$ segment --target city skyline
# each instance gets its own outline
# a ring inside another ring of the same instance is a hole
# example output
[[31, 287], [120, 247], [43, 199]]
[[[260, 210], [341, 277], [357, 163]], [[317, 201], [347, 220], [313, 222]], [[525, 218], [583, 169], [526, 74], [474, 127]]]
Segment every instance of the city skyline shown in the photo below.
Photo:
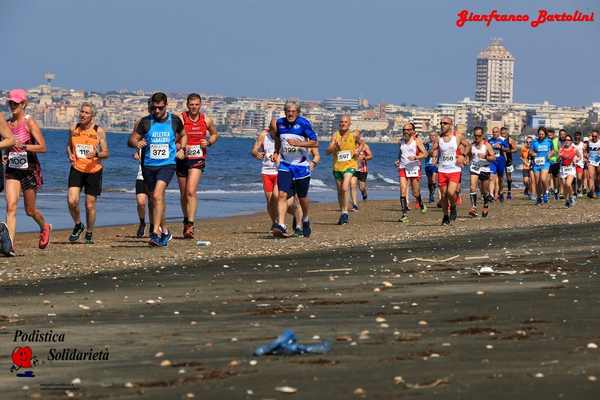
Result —
[[[524, 4], [518, 1], [490, 2], [398, 2], [379, 0], [367, 4], [358, 0], [324, 2], [308, 1], [301, 4], [269, 0], [240, 2], [227, 0], [218, 3], [173, 1], [168, 7], [159, 2], [113, 1], [81, 3], [65, 0], [20, 2], [9, 0], [1, 4], [0, 31], [6, 39], [5, 52], [11, 56], [0, 79], [0, 87], [35, 87], [44, 71], [57, 73], [57, 85], [105, 92], [118, 89], [177, 92], [201, 92], [244, 97], [322, 99], [337, 97], [369, 99], [372, 103], [403, 103], [425, 105], [458, 101], [465, 97], [474, 97], [475, 58], [493, 37], [499, 37], [519, 62], [515, 72], [515, 102], [584, 105], [600, 100], [589, 88], [600, 87], [600, 76], [594, 71], [600, 56], [591, 50], [600, 35], [598, 23], [553, 23], [533, 29], [526, 24], [496, 23], [487, 28], [485, 24], [469, 24], [461, 28], [456, 27], [457, 14], [462, 8], [482, 13], [496, 8], [503, 12], [526, 12], [534, 15], [540, 7], [561, 11], [595, 11], [596, 4], [589, 0], [575, 1], [560, 5], [537, 1]], [[153, 31], [143, 21], [154, 21], [157, 14], [163, 18]], [[91, 14], [102, 28], [89, 29]], [[288, 26], [282, 21], [287, 18], [301, 23]], [[152, 56], [156, 52], [164, 62], [155, 63]]]

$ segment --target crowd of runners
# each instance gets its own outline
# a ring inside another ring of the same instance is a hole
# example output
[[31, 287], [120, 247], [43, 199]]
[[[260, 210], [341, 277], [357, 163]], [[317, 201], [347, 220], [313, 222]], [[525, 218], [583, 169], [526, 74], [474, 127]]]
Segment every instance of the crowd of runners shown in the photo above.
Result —
[[[408, 223], [409, 189], [414, 200], [414, 207], [425, 213], [429, 210], [421, 195], [422, 170], [427, 178], [428, 203], [443, 209], [442, 225], [450, 225], [457, 217], [463, 171], [468, 171], [469, 183], [470, 217], [479, 217], [478, 195], [482, 202], [481, 217], [487, 217], [491, 203], [512, 200], [513, 154], [520, 156], [525, 195], [539, 205], [564, 198], [566, 207], [574, 206], [577, 197], [587, 196], [591, 198], [600, 196], [600, 140], [598, 130], [591, 130], [589, 138], [576, 131], [573, 136], [563, 129], [558, 132], [542, 127], [520, 147], [506, 128], [493, 128], [488, 138], [481, 127], [474, 127], [470, 141], [463, 126], [455, 126], [449, 117], [441, 119], [439, 133], [431, 133], [424, 143], [411, 122], [403, 125], [396, 163], [400, 186], [400, 222]], [[197, 192], [206, 164], [208, 148], [217, 142], [219, 135], [211, 118], [201, 112], [201, 97], [193, 92], [187, 98], [187, 110], [177, 113], [167, 112], [167, 95], [158, 91], [148, 100], [148, 115], [137, 121], [128, 141], [134, 159], [139, 165], [135, 188], [139, 223], [136, 235], [141, 238], [146, 234], [146, 206], [149, 210], [149, 245], [156, 247], [166, 247], [173, 236], [166, 224], [165, 192], [173, 176], [177, 176], [183, 220], [183, 239], [193, 239], [197, 206]], [[259, 134], [251, 150], [251, 155], [262, 162], [261, 175], [272, 234], [277, 237], [310, 236], [312, 231], [309, 216], [309, 193], [311, 174], [321, 161], [317, 135], [308, 119], [302, 117], [299, 101], [287, 101], [283, 107], [285, 116], [271, 121], [269, 128]], [[11, 114], [7, 120], [0, 112], [0, 144], [4, 177], [0, 182], [6, 198], [6, 222], [0, 222], [0, 251], [7, 256], [15, 256], [17, 200], [23, 195], [25, 213], [37, 223], [40, 229], [39, 248], [44, 249], [49, 245], [52, 228], [36, 205], [36, 195], [44, 181], [38, 155], [47, 151], [45, 139], [35, 120], [26, 113], [27, 93], [22, 88], [9, 91], [8, 102]], [[69, 165], [67, 204], [75, 226], [67, 240], [77, 243], [84, 232], [85, 243], [94, 244], [93, 233], [96, 217], [96, 201], [102, 190], [103, 160], [110, 156], [105, 131], [95, 123], [96, 107], [87, 101], [81, 105], [78, 123], [71, 128], [65, 154]], [[363, 201], [367, 200], [368, 163], [374, 155], [358, 130], [352, 129], [350, 115], [343, 115], [339, 122], [339, 130], [330, 137], [326, 152], [332, 159], [332, 172], [335, 179], [340, 211], [338, 225], [349, 224], [349, 213], [359, 211], [359, 192]], [[82, 188], [85, 192], [85, 225], [81, 218], [79, 204]], [[286, 224], [287, 214], [291, 215], [291, 227]]]

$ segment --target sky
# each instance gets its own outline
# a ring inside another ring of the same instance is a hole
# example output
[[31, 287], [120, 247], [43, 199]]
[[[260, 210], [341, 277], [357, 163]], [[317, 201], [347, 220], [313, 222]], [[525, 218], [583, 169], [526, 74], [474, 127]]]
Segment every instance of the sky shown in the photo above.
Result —
[[[382, 102], [427, 105], [457, 101], [474, 96], [476, 56], [494, 38], [499, 37], [515, 58], [515, 102], [538, 103], [547, 100], [554, 104], [580, 106], [600, 101], [600, 0], [550, 1], [336, 0], [221, 0], [215, 1], [91, 0], [0, 0], [0, 34], [2, 38], [3, 60], [0, 72], [0, 88], [32, 87], [42, 83], [45, 71], [56, 73], [56, 86], [88, 90], [161, 90], [169, 92], [198, 92], [233, 96], [295, 98], [317, 100], [333, 97], [366, 98], [372, 103]], [[595, 21], [591, 23], [546, 23], [535, 29], [528, 23], [469, 23], [463, 28], [456, 27], [457, 13], [464, 9], [484, 15], [495, 9], [500, 13], [527, 14], [534, 20], [540, 9], [556, 12], [595, 12]]]

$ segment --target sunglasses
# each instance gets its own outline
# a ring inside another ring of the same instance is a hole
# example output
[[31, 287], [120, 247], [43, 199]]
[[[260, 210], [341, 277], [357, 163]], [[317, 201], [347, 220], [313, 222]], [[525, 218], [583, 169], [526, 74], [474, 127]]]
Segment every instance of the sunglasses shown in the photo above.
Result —
[[161, 111], [165, 109], [166, 107], [166, 105], [160, 106], [153, 105], [149, 107], [151, 108], [149, 109], [153, 110], [157, 110]]
[[450, 123], [448, 122], [441, 122], [440, 125], [450, 125]]

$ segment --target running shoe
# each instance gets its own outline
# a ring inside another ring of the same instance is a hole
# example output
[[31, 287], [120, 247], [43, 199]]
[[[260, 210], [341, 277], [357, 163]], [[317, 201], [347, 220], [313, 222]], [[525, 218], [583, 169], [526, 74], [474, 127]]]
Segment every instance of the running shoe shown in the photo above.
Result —
[[472, 217], [476, 217], [478, 216], [477, 211], [478, 210], [474, 207], [472, 207], [469, 212], [469, 215]]
[[93, 237], [93, 236], [92, 232], [86, 232], [85, 237], [85, 244], [94, 244]]
[[365, 200], [367, 200], [368, 196], [368, 194], [364, 193], [361, 192], [363, 202]]
[[349, 220], [349, 217], [347, 213], [342, 213], [338, 221], [338, 225], [341, 225], [348, 224]]
[[408, 223], [409, 220], [407, 215], [403, 214], [399, 220], [399, 222], [404, 223]]
[[151, 231], [149, 241], [149, 245], [153, 247], [163, 247], [164, 245], [161, 239], [161, 236], [158, 235]]
[[164, 243], [164, 246], [167, 246], [169, 241], [171, 241], [173, 238], [172, 233], [169, 231], [165, 232], [167, 233], [161, 233], [160, 237], [160, 241]]
[[140, 223], [137, 230], [136, 235], [137, 238], [141, 238], [144, 236], [145, 230], [146, 225], [145, 222], [140, 222]]
[[577, 198], [583, 198], [583, 194], [581, 192], [577, 194]]
[[194, 225], [190, 223], [185, 223], [183, 227], [183, 238], [186, 239], [193, 239], [194, 237]]
[[46, 223], [40, 232], [39, 244], [39, 248], [41, 249], [45, 249], [48, 245], [49, 244], [52, 227], [51, 225]]
[[576, 204], [576, 197], [574, 196], [573, 195], [570, 199], [571, 204], [572, 206]]
[[511, 192], [508, 192], [507, 195], [507, 200], [512, 200], [512, 196]]
[[488, 210], [483, 210], [482, 213], [482, 218], [487, 218], [488, 214]]
[[593, 191], [592, 193], [591, 191], [587, 193], [587, 197], [591, 199], [595, 198], [594, 197]]
[[556, 190], [554, 193], [554, 200], [557, 201], [559, 200], [559, 194]]
[[443, 218], [441, 225], [443, 226], [444, 225], [450, 225], [450, 217], [448, 215], [444, 215]]
[[421, 209], [421, 213], [423, 213], [423, 214], [427, 212], [428, 209], [426, 205], [424, 203], [423, 206]]
[[294, 229], [294, 236], [297, 237], [302, 237], [303, 235], [303, 230], [299, 227], [296, 226]]
[[278, 237], [289, 237], [286, 227], [283, 226], [277, 223], [275, 223], [274, 225], [273, 223], [272, 232], [273, 236]]
[[536, 205], [540, 205], [542, 204], [542, 200], [541, 196], [538, 196], [536, 200]]
[[302, 228], [304, 237], [310, 237], [310, 236], [312, 232], [310, 225], [310, 222], [307, 220], [302, 222]]
[[451, 206], [450, 213], [450, 219], [451, 221], [455, 221], [457, 218], [457, 210], [456, 206]]
[[566, 208], [570, 208], [571, 204], [569, 200], [567, 199], [565, 203]]
[[500, 203], [504, 202], [504, 194], [502, 193], [501, 192], [498, 198], [498, 199]]
[[73, 229], [72, 232], [69, 237], [69, 241], [71, 242], [75, 242], [79, 240], [81, 235], [84, 231], [85, 229], [84, 225], [80, 222], [81, 223], [76, 224]]
[[352, 207], [351, 211], [355, 212], [358, 211], [359, 211], [359, 207], [355, 204], [353, 204]]
[[546, 193], [544, 193], [543, 198], [543, 202], [544, 204], [548, 204], [548, 194]]

